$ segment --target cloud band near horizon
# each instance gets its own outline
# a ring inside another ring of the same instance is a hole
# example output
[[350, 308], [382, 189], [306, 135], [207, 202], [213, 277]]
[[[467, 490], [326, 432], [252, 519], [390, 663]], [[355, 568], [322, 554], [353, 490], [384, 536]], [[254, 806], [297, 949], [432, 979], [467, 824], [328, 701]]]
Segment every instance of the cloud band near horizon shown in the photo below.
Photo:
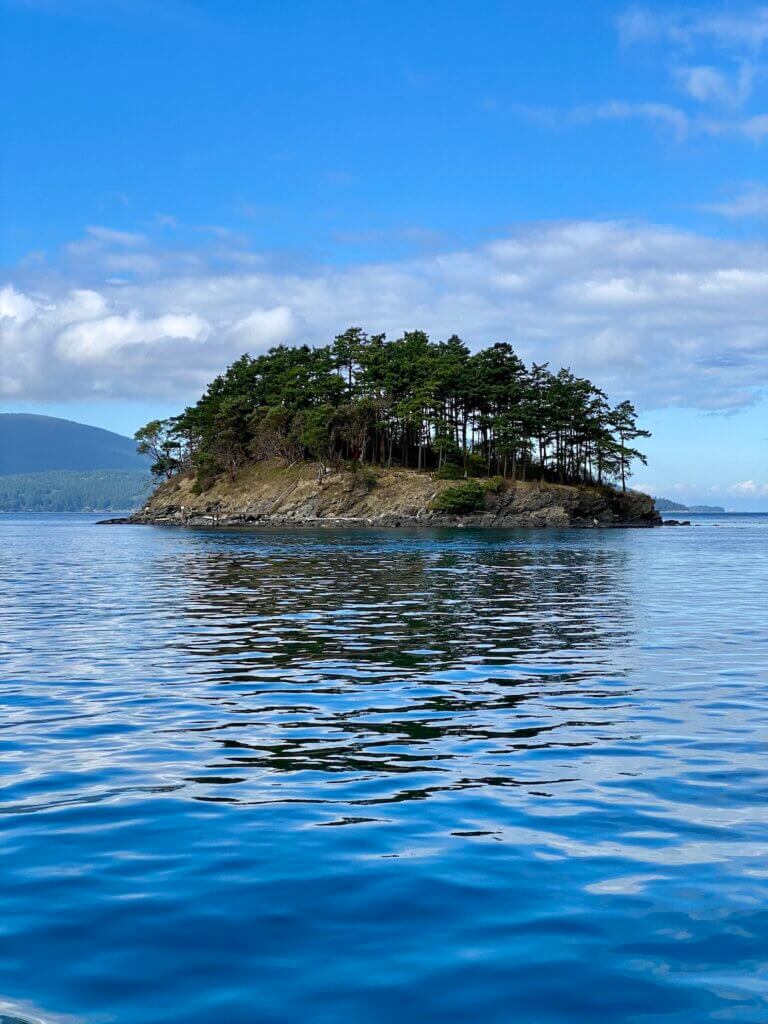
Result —
[[567, 366], [602, 385], [613, 397], [631, 397], [642, 409], [681, 406], [728, 411], [759, 401], [768, 386], [768, 247], [759, 243], [717, 239], [652, 224], [582, 221], [531, 224], [477, 247], [385, 262], [313, 267], [290, 271], [271, 268], [269, 258], [217, 242], [216, 251], [161, 249], [143, 235], [92, 228], [66, 251], [66, 259], [56, 270], [33, 264], [10, 273], [0, 291], [0, 394], [6, 402], [102, 398], [192, 401], [214, 375], [246, 350], [254, 354], [276, 344], [324, 344], [351, 324], [392, 336], [416, 327], [439, 339], [457, 333], [473, 348], [497, 341], [510, 341], [524, 359]]

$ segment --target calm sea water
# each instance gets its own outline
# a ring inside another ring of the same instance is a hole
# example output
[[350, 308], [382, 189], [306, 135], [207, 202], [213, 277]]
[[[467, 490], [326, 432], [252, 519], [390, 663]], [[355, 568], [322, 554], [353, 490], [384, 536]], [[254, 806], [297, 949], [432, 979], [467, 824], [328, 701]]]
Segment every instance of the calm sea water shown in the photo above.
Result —
[[0, 1020], [191, 1024], [500, 1022], [766, 1022], [768, 1009], [768, 516], [689, 517], [703, 525], [684, 529], [558, 533], [210, 532], [91, 525], [93, 517], [1, 517], [0, 691]]

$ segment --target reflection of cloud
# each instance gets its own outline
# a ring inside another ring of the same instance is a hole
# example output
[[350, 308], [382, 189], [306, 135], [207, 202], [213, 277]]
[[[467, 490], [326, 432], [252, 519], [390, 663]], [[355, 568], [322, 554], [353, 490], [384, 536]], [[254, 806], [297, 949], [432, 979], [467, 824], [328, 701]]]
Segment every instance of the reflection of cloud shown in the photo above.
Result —
[[664, 880], [670, 876], [655, 874], [637, 874], [602, 880], [585, 886], [585, 891], [601, 895], [636, 895], [644, 891], [652, 883]]
[[43, 1024], [43, 1020], [48, 1024], [77, 1024], [83, 1019], [72, 1016], [57, 1014], [53, 1015], [47, 1011], [43, 1012], [33, 1005], [27, 1002], [15, 1002], [11, 1003], [0, 999], [0, 1021], [8, 1021], [9, 1024]]

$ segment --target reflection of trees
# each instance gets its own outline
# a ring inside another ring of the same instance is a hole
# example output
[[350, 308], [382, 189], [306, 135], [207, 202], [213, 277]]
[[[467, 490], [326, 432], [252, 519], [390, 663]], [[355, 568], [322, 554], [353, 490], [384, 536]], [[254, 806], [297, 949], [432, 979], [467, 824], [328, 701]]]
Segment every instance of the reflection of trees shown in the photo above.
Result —
[[[188, 727], [214, 744], [217, 752], [191, 781], [213, 785], [238, 782], [215, 798], [237, 800], [252, 775], [294, 775], [305, 799], [343, 798], [352, 803], [420, 798], [438, 790], [483, 785], [519, 785], [511, 770], [520, 751], [565, 750], [594, 742], [596, 728], [612, 728], [599, 705], [618, 693], [602, 679], [622, 673], [620, 650], [628, 644], [632, 619], [625, 546], [547, 541], [508, 544], [484, 535], [410, 538], [406, 535], [299, 533], [192, 537], [175, 568], [180, 617], [170, 644], [198, 687], [202, 679], [211, 718]], [[359, 782], [391, 776], [387, 790], [368, 798]], [[583, 711], [573, 704], [574, 694], [591, 704]]]

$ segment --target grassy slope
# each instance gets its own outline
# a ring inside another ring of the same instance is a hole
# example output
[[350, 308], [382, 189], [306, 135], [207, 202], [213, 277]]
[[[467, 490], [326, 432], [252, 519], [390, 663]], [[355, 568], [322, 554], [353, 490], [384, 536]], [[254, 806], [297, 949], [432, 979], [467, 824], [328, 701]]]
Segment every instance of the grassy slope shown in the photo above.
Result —
[[[154, 494], [148, 506], [149, 514], [161, 514], [166, 510], [183, 506], [187, 514], [204, 513], [216, 506], [221, 515], [276, 515], [300, 518], [327, 516], [366, 518], [383, 516], [419, 516], [428, 511], [434, 498], [440, 491], [456, 485], [456, 481], [434, 480], [430, 474], [397, 468], [387, 469], [367, 467], [357, 473], [338, 469], [319, 481], [317, 465], [302, 463], [289, 467], [260, 463], [246, 467], [234, 481], [220, 476], [208, 490], [196, 495], [193, 477], [181, 477], [162, 485]], [[507, 485], [502, 496], [487, 496], [487, 507], [491, 512], [501, 503], [514, 499], [515, 508], [509, 511], [526, 513], [559, 506], [571, 511], [586, 505], [581, 515], [598, 514], [609, 493], [611, 504], [624, 502], [652, 507], [652, 499], [628, 495], [625, 499], [613, 492], [597, 488], [577, 488], [546, 483], [518, 481]]]

